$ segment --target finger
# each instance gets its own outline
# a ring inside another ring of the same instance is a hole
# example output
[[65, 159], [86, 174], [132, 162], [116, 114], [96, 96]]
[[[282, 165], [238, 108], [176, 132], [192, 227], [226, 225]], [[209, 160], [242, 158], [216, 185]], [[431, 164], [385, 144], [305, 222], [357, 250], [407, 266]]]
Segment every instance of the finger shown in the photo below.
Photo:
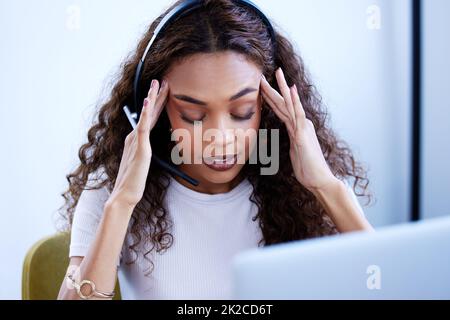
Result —
[[[261, 93], [264, 94], [268, 98], [275, 104], [279, 105], [284, 104], [284, 100], [282, 96], [275, 90], [265, 78], [262, 78], [261, 85], [261, 89], [262, 89]], [[282, 113], [287, 117], [289, 118], [289, 114], [286, 108], [281, 108], [280, 111]]]
[[285, 101], [285, 106], [288, 111], [295, 127], [296, 124], [295, 121], [295, 112], [293, 106], [291, 94], [289, 87], [287, 84], [284, 74], [281, 68], [278, 68], [276, 72], [276, 76], [279, 88]]
[[164, 80], [162, 84], [157, 97], [152, 118], [151, 128], [152, 130], [157, 121], [168, 99], [169, 87], [167, 80]]
[[[261, 94], [266, 102], [267, 102], [277, 116], [285, 125], [289, 135], [292, 137], [294, 136], [294, 129], [293, 122], [285, 107], [284, 108], [284, 103], [283, 99], [276, 90], [273, 90], [273, 95], [274, 96], [270, 97], [263, 91], [261, 91]], [[274, 99], [279, 99], [279, 103], [275, 102]]]
[[[262, 88], [261, 94], [266, 101], [272, 109], [280, 119], [285, 125], [287, 129], [289, 134], [293, 134], [294, 131], [293, 122], [287, 110], [284, 106], [284, 100], [282, 96], [274, 89], [270, 85], [264, 77], [262, 87], [263, 85], [266, 89], [265, 91], [263, 87]], [[269, 91], [270, 96], [268, 96], [267, 91]]]
[[289, 118], [289, 116], [288, 116], [282, 112], [276, 104], [263, 92], [261, 92], [262, 95], [264, 99], [269, 105], [279, 118], [284, 122], [286, 122], [286, 121], [290, 123]]
[[278, 106], [265, 95], [266, 94], [262, 92], [262, 95], [265, 100], [269, 105], [275, 113], [285, 125], [290, 135], [293, 135], [293, 129], [292, 124], [289, 118], [289, 117], [282, 113]]
[[122, 177], [123, 173], [126, 169], [130, 152], [132, 142], [133, 142], [135, 134], [134, 130], [127, 135], [125, 140], [124, 141], [124, 145], [121, 158], [117, 176], [116, 177], [116, 181], [120, 181], [121, 177]]
[[302, 104], [299, 95], [298, 90], [296, 85], [294, 83], [294, 85], [291, 89], [293, 98], [294, 108], [296, 115], [297, 121], [303, 121], [306, 117], [306, 115]]
[[154, 107], [159, 87], [159, 82], [156, 80], [152, 80], [151, 86], [147, 97], [144, 101], [144, 103], [140, 117], [136, 128], [138, 133], [148, 135], [150, 132], [151, 122], [151, 118], [152, 110]]

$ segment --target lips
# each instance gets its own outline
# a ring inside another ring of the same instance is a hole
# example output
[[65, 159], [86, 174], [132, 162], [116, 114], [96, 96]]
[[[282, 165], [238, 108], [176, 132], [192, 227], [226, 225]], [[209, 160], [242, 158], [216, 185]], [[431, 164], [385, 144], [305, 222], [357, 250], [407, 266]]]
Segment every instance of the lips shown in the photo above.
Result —
[[212, 157], [205, 157], [204, 159], [205, 163], [210, 164], [219, 164], [232, 163], [236, 157], [236, 154], [230, 154], [228, 155], [223, 155]]
[[227, 155], [212, 157], [204, 158], [204, 163], [210, 168], [217, 171], [223, 171], [231, 169], [237, 162], [237, 157], [236, 153], [231, 155]]

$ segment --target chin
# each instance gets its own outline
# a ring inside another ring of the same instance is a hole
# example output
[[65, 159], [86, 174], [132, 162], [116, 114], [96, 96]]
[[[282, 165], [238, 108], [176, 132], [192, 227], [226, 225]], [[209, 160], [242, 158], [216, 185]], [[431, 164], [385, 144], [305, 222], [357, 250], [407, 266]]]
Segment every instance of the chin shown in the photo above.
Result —
[[205, 167], [203, 172], [207, 172], [207, 175], [204, 176], [204, 179], [212, 183], [219, 184], [229, 183], [230, 182], [237, 177], [239, 173], [243, 167], [242, 165], [236, 165], [236, 166], [230, 169], [231, 170], [221, 171], [216, 171], [206, 166]]

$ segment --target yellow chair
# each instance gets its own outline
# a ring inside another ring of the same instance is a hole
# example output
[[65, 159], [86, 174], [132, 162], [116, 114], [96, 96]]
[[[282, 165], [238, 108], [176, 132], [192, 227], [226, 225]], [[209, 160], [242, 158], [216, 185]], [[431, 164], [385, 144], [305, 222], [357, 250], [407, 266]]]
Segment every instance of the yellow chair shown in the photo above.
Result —
[[[23, 266], [22, 281], [22, 300], [52, 300], [57, 299], [58, 294], [66, 272], [69, 262], [69, 256], [70, 233], [60, 233], [44, 238], [34, 244], [29, 250], [26, 255]], [[114, 300], [121, 300], [120, 289], [117, 280], [115, 289], [116, 293]]]

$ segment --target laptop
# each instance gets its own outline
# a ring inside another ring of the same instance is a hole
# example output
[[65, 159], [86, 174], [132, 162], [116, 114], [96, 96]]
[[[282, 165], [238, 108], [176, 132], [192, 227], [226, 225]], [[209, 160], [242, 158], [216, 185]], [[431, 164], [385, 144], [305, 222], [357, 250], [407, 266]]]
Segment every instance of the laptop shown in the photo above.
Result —
[[450, 217], [445, 217], [380, 228], [373, 233], [360, 231], [257, 248], [242, 252], [235, 256], [232, 263], [233, 281], [233, 294], [235, 299], [284, 299], [288, 300], [299, 299], [325, 299], [329, 300], [346, 299], [368, 300], [375, 299], [450, 299]]

